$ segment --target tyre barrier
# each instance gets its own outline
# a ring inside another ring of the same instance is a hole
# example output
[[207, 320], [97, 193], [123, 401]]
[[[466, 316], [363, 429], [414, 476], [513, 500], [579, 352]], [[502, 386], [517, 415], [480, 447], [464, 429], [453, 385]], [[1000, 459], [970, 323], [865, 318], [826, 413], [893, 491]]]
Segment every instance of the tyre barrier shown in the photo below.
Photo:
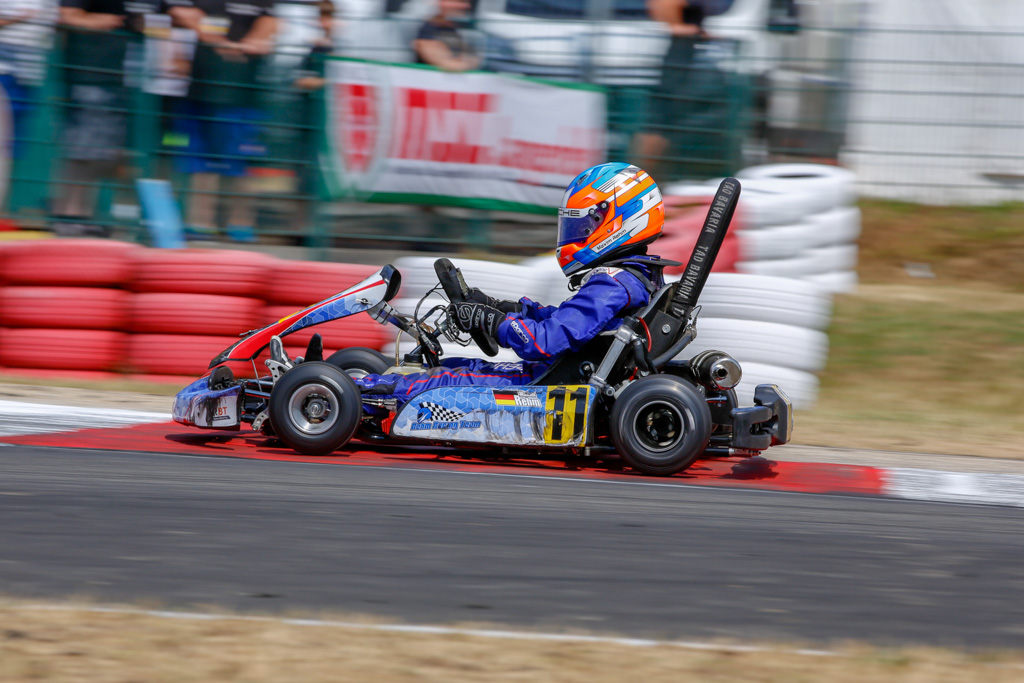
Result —
[[757, 321], [720, 318], [700, 318], [697, 326], [698, 334], [692, 343], [685, 348], [679, 358], [691, 358], [704, 350], [723, 350], [742, 364], [755, 363], [779, 366], [813, 373], [823, 370], [827, 361], [828, 337], [824, 332], [796, 326]]
[[746, 168], [735, 175], [745, 186], [747, 181], [767, 181], [775, 183], [781, 189], [789, 188], [798, 193], [806, 214], [819, 213], [838, 207], [851, 205], [856, 201], [855, 174], [840, 167], [821, 164], [789, 163], [787, 164], [771, 164]]
[[245, 297], [204, 294], [191, 294], [153, 292], [132, 294], [130, 298], [128, 322], [131, 332], [152, 334], [223, 335], [236, 335], [244, 331], [260, 327], [264, 305], [263, 300]]
[[718, 318], [774, 323], [822, 331], [827, 328], [831, 320], [832, 300], [828, 292], [815, 283], [794, 279], [744, 274], [711, 273], [698, 302], [701, 307], [699, 320]]
[[[129, 372], [141, 378], [194, 376], [205, 373], [211, 359], [237, 340], [239, 333], [262, 326], [338, 292], [379, 270], [377, 266], [285, 261], [258, 253], [224, 250], [162, 250], [106, 240], [50, 239], [2, 245], [0, 258], [0, 365], [14, 372], [103, 373]], [[324, 335], [326, 354], [350, 346], [379, 347], [391, 339], [389, 331], [365, 315], [302, 330], [284, 340], [291, 356], [303, 355], [314, 332]], [[252, 363], [240, 363], [235, 370], [251, 375]], [[260, 370], [265, 353], [256, 363]]]
[[796, 410], [805, 410], [813, 407], [817, 399], [819, 388], [819, 379], [815, 374], [791, 368], [760, 363], [749, 362], [742, 364], [742, 378], [736, 389], [740, 405], [752, 405], [754, 390], [758, 384], [774, 384], [780, 387], [791, 401]]
[[852, 293], [856, 291], [859, 279], [857, 272], [853, 270], [847, 271], [835, 271], [808, 275], [803, 278], [806, 281], [814, 283], [830, 293]]
[[256, 253], [226, 250], [189, 250], [143, 249], [138, 252], [135, 277], [130, 280], [131, 287], [135, 292], [185, 293], [248, 297], [263, 297], [270, 268], [277, 260], [271, 257]]
[[196, 377], [206, 373], [211, 359], [238, 340], [238, 336], [213, 335], [160, 334], [132, 334], [128, 336], [125, 362], [129, 371], [139, 374], [156, 375], [175, 375]]
[[[738, 213], [729, 234], [740, 244], [734, 270], [741, 273], [810, 280], [834, 294], [852, 292], [856, 287], [856, 243], [861, 231], [861, 216], [856, 204], [855, 176], [844, 168], [819, 164], [769, 164], [747, 168], [736, 174], [743, 184]], [[668, 185], [665, 194], [678, 196], [666, 199], [667, 216], [671, 206], [700, 201], [711, 193], [718, 182]]]
[[275, 305], [286, 305], [291, 307], [293, 313], [296, 308], [309, 306], [332, 296], [378, 272], [383, 264], [379, 266], [338, 263], [277, 260], [264, 275], [264, 288], [260, 293], [267, 303]]
[[768, 259], [737, 262], [736, 267], [737, 272], [756, 275], [800, 279], [814, 272], [816, 267], [815, 258], [804, 249], [798, 255], [783, 259]]
[[0, 287], [0, 327], [116, 330], [122, 328], [128, 320], [128, 304], [131, 294], [123, 290], [93, 287], [16, 286]]
[[114, 371], [120, 369], [128, 335], [122, 332], [107, 330], [64, 330], [29, 328], [2, 328], [0, 332], [0, 365], [16, 368], [32, 368], [79, 371]]
[[[61, 361], [60, 369], [100, 371], [119, 370], [147, 375], [193, 375], [205, 372], [211, 358], [235, 341], [239, 332], [261, 326], [334, 294], [375, 272], [378, 267], [287, 261], [249, 252], [210, 250], [157, 250], [99, 240], [50, 240], [11, 245], [0, 253], [5, 289], [0, 289], [0, 364], [10, 367], [50, 367], [45, 356], [74, 350], [75, 358]], [[848, 205], [852, 191], [841, 169], [813, 170], [797, 168], [751, 170], [741, 196], [741, 209], [702, 296], [698, 339], [685, 351], [691, 355], [705, 348], [719, 348], [736, 356], [749, 376], [748, 366], [778, 370], [777, 382], [792, 396], [799, 395], [804, 407], [813, 402], [817, 387], [813, 373], [823, 368], [827, 353], [826, 330], [831, 311], [829, 293], [856, 287], [856, 240], [860, 230], [860, 213]], [[497, 298], [516, 299], [524, 296], [554, 306], [572, 295], [552, 253], [514, 264], [455, 258], [470, 284]], [[397, 334], [362, 315], [302, 330], [284, 340], [291, 356], [302, 355], [310, 337], [318, 331], [324, 339], [326, 353], [348, 346], [366, 346], [392, 353]], [[664, 257], [686, 261], [697, 235], [689, 236], [714, 189], [701, 194], [703, 184], [680, 199], [668, 197], [670, 223], [657, 251]], [[418, 297], [437, 284], [432, 256], [401, 258], [394, 263], [403, 274], [402, 299], [392, 303], [403, 313], [411, 313]], [[448, 356], [480, 356], [477, 348], [444, 344]], [[828, 203], [807, 196], [830, 183]], [[97, 354], [81, 354], [75, 343], [95, 345]], [[112, 302], [120, 297], [124, 304], [120, 321]], [[504, 349], [495, 360], [517, 360]], [[59, 325], [75, 328], [58, 332], [43, 329]], [[109, 332], [115, 336], [89, 337], [89, 332]], [[86, 326], [111, 326], [111, 330], [88, 330]], [[412, 340], [402, 340], [402, 350], [412, 349]], [[59, 292], [60, 286], [90, 291]], [[55, 267], [43, 255], [53, 255]]]
[[2, 254], [3, 281], [9, 285], [114, 287], [120, 287], [132, 279], [137, 263], [138, 256], [147, 250], [130, 243], [93, 239], [82, 239], [70, 240], [50, 239], [23, 242], [7, 245]]
[[808, 215], [805, 220], [813, 227], [813, 231], [809, 236], [804, 244], [809, 248], [842, 244], [856, 243], [861, 233], [861, 211], [855, 207], [839, 207], [821, 213]]
[[815, 236], [819, 227], [809, 221], [781, 226], [769, 226], [756, 229], [737, 230], [732, 233], [739, 244], [740, 250], [745, 260], [755, 261], [792, 258], [798, 256], [803, 250], [816, 243]]

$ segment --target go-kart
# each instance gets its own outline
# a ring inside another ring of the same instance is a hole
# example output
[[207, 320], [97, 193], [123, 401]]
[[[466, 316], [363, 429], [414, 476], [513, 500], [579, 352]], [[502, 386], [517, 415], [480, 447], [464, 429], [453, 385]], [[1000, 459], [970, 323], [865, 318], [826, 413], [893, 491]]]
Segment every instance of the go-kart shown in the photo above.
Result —
[[[406, 400], [360, 392], [352, 377], [367, 374], [422, 372], [441, 366], [442, 339], [465, 346], [475, 342], [488, 357], [499, 351], [493, 339], [479, 333], [468, 335], [457, 326], [453, 305], [468, 298], [470, 288], [448, 258], [434, 262], [439, 285], [425, 295], [412, 315], [401, 314], [390, 305], [400, 288], [401, 274], [392, 266], [334, 296], [261, 329], [248, 333], [210, 362], [210, 371], [177, 394], [173, 410], [174, 421], [199, 428], [238, 430], [244, 424], [275, 437], [300, 454], [325, 455], [350, 444], [430, 445], [440, 449], [471, 447], [474, 457], [554, 456], [577, 464], [613, 460], [648, 475], [670, 475], [686, 469], [699, 457], [751, 456], [789, 440], [792, 428], [792, 405], [777, 385], [757, 385], [752, 406], [739, 406], [734, 388], [742, 377], [739, 363], [723, 351], [705, 351], [685, 361], [674, 360], [697, 333], [698, 299], [729, 225], [740, 193], [740, 183], [731, 177], [722, 182], [681, 280], [658, 289], [644, 309], [623, 319], [619, 328], [601, 334], [579, 350], [562, 355], [532, 384], [506, 387], [462, 386], [428, 389]], [[374, 349], [348, 347], [324, 359], [322, 338], [314, 334], [303, 357], [290, 359], [281, 338], [306, 327], [363, 312], [412, 336], [418, 344], [402, 358], [389, 359]], [[236, 380], [229, 363], [252, 363], [269, 345], [268, 375]], [[440, 288], [449, 303], [418, 312], [424, 301]]]

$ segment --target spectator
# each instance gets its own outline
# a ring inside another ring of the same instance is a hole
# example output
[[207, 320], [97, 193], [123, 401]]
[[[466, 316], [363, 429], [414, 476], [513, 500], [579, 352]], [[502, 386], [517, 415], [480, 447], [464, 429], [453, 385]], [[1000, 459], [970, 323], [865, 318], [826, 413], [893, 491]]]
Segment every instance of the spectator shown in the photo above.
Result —
[[439, 0], [439, 12], [421, 26], [413, 43], [413, 48], [417, 58], [417, 63], [433, 65], [445, 71], [458, 72], [474, 70], [480, 66], [481, 60], [458, 28], [458, 23], [467, 17], [470, 6], [469, 0]]
[[336, 7], [332, 0], [322, 0], [317, 3], [318, 19], [321, 35], [311, 41], [309, 51], [294, 74], [293, 86], [302, 93], [300, 97], [301, 105], [295, 108], [300, 118], [294, 120], [300, 131], [297, 145], [291, 144], [291, 156], [304, 162], [298, 168], [296, 190], [305, 198], [295, 200], [292, 215], [292, 226], [298, 233], [311, 222], [312, 213], [309, 199], [316, 191], [318, 130], [322, 127], [322, 97], [320, 93], [326, 85], [326, 57], [333, 52]]
[[647, 0], [650, 16], [666, 25], [672, 39], [664, 61], [661, 80], [653, 94], [646, 132], [637, 134], [635, 144], [637, 160], [647, 168], [656, 168], [660, 177], [708, 178], [728, 173], [739, 153], [738, 136], [734, 134], [734, 114], [735, 92], [727, 73], [718, 65], [725, 46], [709, 38], [702, 27], [706, 12], [720, 12], [725, 3], [708, 0]]
[[239, 241], [255, 241], [252, 185], [247, 178], [246, 159], [266, 155], [258, 123], [264, 118], [258, 106], [257, 74], [261, 58], [272, 51], [276, 25], [274, 13], [275, 0], [178, 0], [179, 5], [172, 14], [180, 25], [196, 30], [199, 35], [188, 98], [178, 103], [174, 125], [182, 154], [176, 159], [178, 170], [190, 175], [190, 194], [185, 227], [193, 236], [211, 238], [217, 233], [217, 197], [222, 177], [234, 179], [231, 202], [226, 227], [227, 237]]
[[178, 0], [60, 0], [60, 23], [67, 31], [64, 56], [69, 103], [65, 127], [66, 163], [64, 174], [66, 183], [55, 203], [55, 233], [71, 235], [107, 235], [109, 230], [92, 222], [95, 205], [95, 182], [115, 176], [123, 158], [127, 141], [130, 101], [125, 82], [125, 59], [129, 44], [140, 41], [146, 15], [159, 13]]
[[670, 37], [670, 45], [664, 60], [661, 79], [650, 104], [649, 131], [637, 134], [635, 143], [638, 161], [642, 166], [658, 173], [664, 173], [664, 156], [670, 147], [669, 130], [685, 121], [688, 114], [685, 99], [694, 61], [694, 52], [699, 40], [707, 36], [702, 29], [704, 15], [703, 8], [686, 0], [648, 0], [648, 10], [651, 18], [666, 24]]
[[17, 159], [22, 156], [24, 140], [27, 136], [26, 126], [33, 99], [31, 90], [42, 82], [47, 54], [52, 45], [53, 26], [57, 16], [57, 0], [6, 0], [0, 8], [0, 85], [4, 90], [10, 103], [14, 121], [13, 145], [12, 156]]
[[294, 85], [298, 88], [308, 91], [320, 90], [325, 84], [325, 57], [333, 51], [334, 18], [336, 9], [333, 0], [322, 0], [317, 3], [319, 15], [319, 24], [322, 32], [321, 36], [313, 41], [309, 52], [300, 65]]

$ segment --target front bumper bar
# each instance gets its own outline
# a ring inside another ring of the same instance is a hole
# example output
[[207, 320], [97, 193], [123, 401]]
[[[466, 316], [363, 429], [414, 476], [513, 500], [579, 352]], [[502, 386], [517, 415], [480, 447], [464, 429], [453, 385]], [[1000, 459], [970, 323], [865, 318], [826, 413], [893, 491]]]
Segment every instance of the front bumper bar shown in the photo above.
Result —
[[763, 451], [771, 446], [785, 444], [791, 439], [793, 426], [792, 405], [785, 393], [776, 385], [761, 384], [756, 387], [754, 394], [754, 406], [733, 408], [731, 412], [733, 423], [733, 436], [730, 444], [732, 448], [755, 451]]

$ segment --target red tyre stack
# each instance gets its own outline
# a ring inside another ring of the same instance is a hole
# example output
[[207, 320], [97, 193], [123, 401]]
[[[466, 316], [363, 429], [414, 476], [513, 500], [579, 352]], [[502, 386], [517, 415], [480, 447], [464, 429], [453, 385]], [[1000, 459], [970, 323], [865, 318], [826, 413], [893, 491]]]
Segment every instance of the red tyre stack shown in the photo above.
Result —
[[260, 326], [263, 302], [259, 297], [275, 260], [263, 255], [237, 251], [199, 250], [144, 250], [138, 255], [132, 287], [135, 292], [130, 303], [129, 327], [133, 333], [129, 340], [127, 358], [131, 371], [146, 375], [197, 376], [207, 371], [210, 360], [237, 340], [239, 334]]
[[[262, 314], [260, 325], [266, 325], [347, 289], [379, 271], [376, 266], [318, 262], [277, 261], [266, 283], [264, 294], [267, 305]], [[300, 330], [285, 337], [283, 341], [290, 356], [304, 355], [309, 341], [316, 332], [323, 337], [325, 354], [344, 348], [362, 346], [378, 349], [390, 339], [389, 328], [384, 327], [365, 314], [361, 313], [349, 317]]]
[[128, 293], [121, 288], [130, 278], [140, 248], [132, 244], [102, 240], [42, 240], [8, 245], [2, 252], [3, 286], [0, 290], [0, 365], [10, 368], [32, 368], [79, 372], [109, 372], [119, 370], [123, 364], [127, 334], [123, 331]]

